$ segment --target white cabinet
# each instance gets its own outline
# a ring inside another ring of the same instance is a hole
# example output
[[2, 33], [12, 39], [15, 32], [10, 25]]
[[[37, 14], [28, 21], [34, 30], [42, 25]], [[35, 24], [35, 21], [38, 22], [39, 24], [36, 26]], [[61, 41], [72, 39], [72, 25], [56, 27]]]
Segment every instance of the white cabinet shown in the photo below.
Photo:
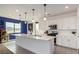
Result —
[[[54, 41], [52, 37], [46, 36], [41, 36], [43, 37], [29, 35], [26, 36], [25, 34], [15, 34], [16, 36], [16, 44], [21, 47], [25, 49], [27, 51], [28, 50], [35, 53], [40, 54], [49, 54], [54, 53]], [[24, 51], [22, 52], [18, 51], [20, 52], [17, 51], [16, 53], [24, 53]]]
[[63, 39], [61, 44], [64, 46], [71, 48], [77, 48], [77, 39], [76, 41], [75, 37], [71, 36], [69, 37], [65, 37], [65, 39]]
[[69, 39], [71, 40], [67, 43], [69, 43], [69, 47], [74, 48], [78, 49], [77, 48], [77, 40], [73, 38], [74, 39]]
[[69, 40], [68, 39], [64, 37], [63, 39], [62, 37], [61, 44], [63, 46], [68, 47], [69, 45]]
[[57, 37], [57, 44], [65, 47], [73, 48], [77, 49], [77, 42], [76, 35], [73, 34], [69, 31], [60, 31]]

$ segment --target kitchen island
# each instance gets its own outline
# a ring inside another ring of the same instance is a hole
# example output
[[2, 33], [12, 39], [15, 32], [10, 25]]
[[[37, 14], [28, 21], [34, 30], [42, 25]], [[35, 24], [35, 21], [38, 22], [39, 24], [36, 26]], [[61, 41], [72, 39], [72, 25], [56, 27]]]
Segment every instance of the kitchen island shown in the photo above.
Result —
[[[18, 46], [22, 48], [25, 49], [23, 51], [26, 50], [28, 50], [36, 54], [49, 54], [54, 53], [54, 38], [49, 36], [44, 36], [46, 35], [40, 36], [29, 35], [23, 34], [15, 34], [16, 36], [16, 46]], [[22, 49], [21, 50], [21, 51], [19, 51], [20, 49], [17, 49], [16, 53], [18, 54], [18, 53], [22, 54], [20, 53], [24, 53], [28, 54], [26, 52], [22, 52], [22, 51]]]

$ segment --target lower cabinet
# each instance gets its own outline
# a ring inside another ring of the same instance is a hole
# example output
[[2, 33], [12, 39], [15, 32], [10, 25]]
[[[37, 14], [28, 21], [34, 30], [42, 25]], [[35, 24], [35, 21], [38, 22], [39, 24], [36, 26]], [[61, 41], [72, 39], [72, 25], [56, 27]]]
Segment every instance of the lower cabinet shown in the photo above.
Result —
[[76, 38], [76, 35], [70, 34], [66, 35], [58, 35], [57, 38], [57, 45], [64, 46], [65, 47], [77, 49], [78, 47], [78, 42]]

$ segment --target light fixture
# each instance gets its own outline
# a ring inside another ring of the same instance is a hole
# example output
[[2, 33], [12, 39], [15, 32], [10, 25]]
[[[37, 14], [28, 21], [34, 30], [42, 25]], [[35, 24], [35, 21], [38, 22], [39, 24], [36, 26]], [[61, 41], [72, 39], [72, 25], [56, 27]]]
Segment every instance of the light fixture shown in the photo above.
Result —
[[32, 21], [33, 22], [34, 22], [33, 18]]
[[26, 18], [27, 12], [24, 12], [25, 16], [25, 20]]
[[17, 10], [16, 8], [16, 12], [19, 12], [18, 8]]
[[33, 21], [34, 23], [34, 13], [35, 9], [32, 9], [33, 13], [32, 23]]
[[26, 20], [25, 23], [26, 24], [27, 24]]
[[44, 17], [44, 21], [46, 21], [46, 17]]
[[47, 16], [46, 8], [46, 4], [44, 4], [44, 21], [46, 21], [46, 14]]
[[21, 14], [19, 14], [19, 19], [21, 19]]
[[18, 15], [21, 17], [21, 14]]
[[65, 6], [66, 9], [70, 8], [68, 7], [70, 6]]

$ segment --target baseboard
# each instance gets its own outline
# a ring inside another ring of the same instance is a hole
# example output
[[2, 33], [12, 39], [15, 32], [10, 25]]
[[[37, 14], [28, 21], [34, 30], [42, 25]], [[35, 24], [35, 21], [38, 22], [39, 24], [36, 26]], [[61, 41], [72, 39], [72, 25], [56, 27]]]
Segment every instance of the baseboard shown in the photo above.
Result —
[[60, 47], [72, 49], [77, 50], [79, 50], [79, 49], [68, 47], [62, 45], [56, 44], [56, 46], [60, 46]]

